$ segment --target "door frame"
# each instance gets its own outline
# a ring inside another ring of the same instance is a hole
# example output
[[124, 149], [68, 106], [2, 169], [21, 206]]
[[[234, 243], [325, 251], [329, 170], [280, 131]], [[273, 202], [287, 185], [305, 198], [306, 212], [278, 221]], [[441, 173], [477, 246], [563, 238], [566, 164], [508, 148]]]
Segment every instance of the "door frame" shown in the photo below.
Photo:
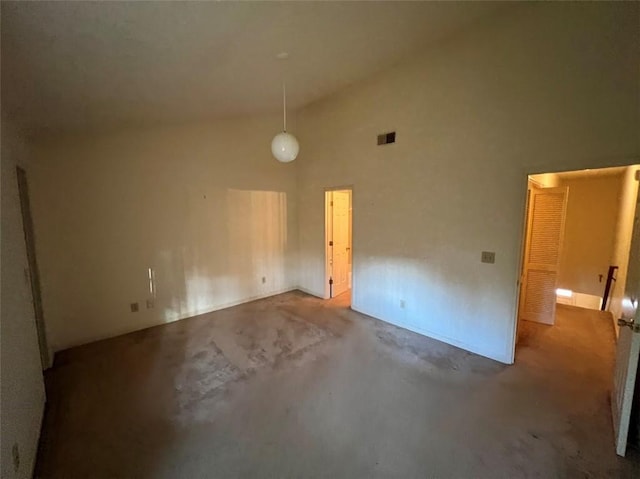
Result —
[[354, 189], [353, 185], [347, 185], [345, 186], [325, 187], [323, 190], [324, 212], [324, 293], [324, 299], [329, 299], [331, 296], [330, 291], [329, 280], [331, 276], [330, 266], [329, 268], [330, 248], [329, 244], [330, 238], [330, 226], [329, 228], [330, 215], [328, 205], [328, 193], [335, 191], [350, 191], [350, 211], [351, 209], [350, 220], [351, 250], [351, 292], [353, 301], [353, 293], [355, 289], [354, 261], [353, 248], [354, 241], [353, 226], [354, 223], [353, 216]]
[[45, 370], [51, 366], [51, 353], [48, 342], [43, 308], [41, 284], [36, 252], [35, 236], [29, 190], [29, 183], [26, 170], [22, 167], [18, 165], [16, 168], [16, 177], [20, 206], [22, 224], [28, 265], [25, 269], [25, 275], [28, 275], [28, 279], [30, 288], [30, 293], [38, 339], [42, 369]]
[[554, 164], [551, 163], [528, 167], [524, 167], [520, 169], [520, 189], [521, 193], [520, 202], [521, 219], [518, 250], [519, 252], [519, 259], [515, 274], [514, 297], [515, 295], [514, 307], [512, 312], [511, 349], [511, 364], [515, 363], [517, 339], [518, 338], [519, 316], [524, 258], [526, 243], [528, 206], [528, 186], [529, 176], [533, 175], [549, 173], [559, 173], [589, 169], [601, 169], [619, 167], [628, 167], [640, 164], [640, 158], [629, 158], [610, 164], [605, 165], [599, 164], [584, 165]]

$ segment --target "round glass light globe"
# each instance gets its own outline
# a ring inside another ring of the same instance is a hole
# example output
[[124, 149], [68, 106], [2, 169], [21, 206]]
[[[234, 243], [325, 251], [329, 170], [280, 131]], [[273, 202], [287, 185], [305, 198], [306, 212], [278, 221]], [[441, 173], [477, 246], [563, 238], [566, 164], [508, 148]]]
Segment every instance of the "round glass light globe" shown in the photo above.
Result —
[[281, 132], [272, 139], [271, 150], [274, 157], [279, 161], [285, 163], [295, 160], [299, 152], [299, 144], [296, 138], [292, 134], [285, 132]]

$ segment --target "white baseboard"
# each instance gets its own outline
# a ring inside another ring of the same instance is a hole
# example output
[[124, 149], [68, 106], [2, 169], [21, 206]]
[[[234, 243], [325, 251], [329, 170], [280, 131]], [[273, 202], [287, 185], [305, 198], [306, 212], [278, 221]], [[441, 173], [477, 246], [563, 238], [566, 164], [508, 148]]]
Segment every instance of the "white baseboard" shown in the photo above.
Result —
[[405, 329], [421, 335], [459, 348], [502, 363], [509, 365], [514, 363], [514, 359], [507, 354], [504, 355], [497, 354], [493, 351], [488, 351], [449, 337], [422, 328], [396, 321], [381, 318], [352, 303], [351, 308], [353, 310], [389, 324]]
[[602, 299], [601, 297], [593, 295], [575, 292], [572, 292], [572, 294], [570, 297], [562, 296], [557, 296], [557, 303], [575, 306], [590, 309], [596, 310], [600, 310]]
[[329, 299], [324, 297], [324, 291], [323, 293], [319, 293], [300, 286], [297, 286], [297, 287], [293, 289], [296, 289], [306, 294], [316, 297], [320, 299]]

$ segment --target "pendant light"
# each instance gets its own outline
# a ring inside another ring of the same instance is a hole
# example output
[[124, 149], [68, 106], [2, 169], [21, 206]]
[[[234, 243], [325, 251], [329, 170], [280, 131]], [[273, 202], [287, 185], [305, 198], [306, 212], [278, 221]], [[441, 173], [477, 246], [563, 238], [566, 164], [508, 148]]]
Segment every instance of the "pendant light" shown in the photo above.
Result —
[[[283, 81], [283, 131], [274, 137], [271, 144], [271, 150], [274, 157], [279, 161], [283, 163], [287, 163], [295, 160], [299, 152], [299, 144], [295, 136], [287, 132], [286, 123], [286, 86]], [[279, 54], [277, 58], [286, 60], [287, 54]]]

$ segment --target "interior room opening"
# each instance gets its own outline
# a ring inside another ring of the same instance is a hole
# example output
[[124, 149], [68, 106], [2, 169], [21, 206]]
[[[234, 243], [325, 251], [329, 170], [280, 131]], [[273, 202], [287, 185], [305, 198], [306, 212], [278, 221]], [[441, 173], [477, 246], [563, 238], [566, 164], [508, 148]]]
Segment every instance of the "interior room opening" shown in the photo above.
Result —
[[353, 250], [352, 245], [352, 189], [347, 188], [325, 190], [325, 298], [331, 298], [347, 305], [351, 304]]
[[532, 321], [554, 326], [558, 304], [594, 310], [610, 311], [615, 318], [619, 315], [624, 294], [631, 236], [637, 193], [636, 167], [631, 166], [528, 175], [526, 208], [524, 214], [524, 241], [522, 255], [518, 320]]
[[[562, 344], [589, 349], [599, 361], [610, 361], [614, 364], [610, 403], [616, 453], [624, 457], [629, 443], [637, 444], [640, 437], [637, 418], [639, 400], [634, 398], [634, 391], [640, 391], [637, 381], [637, 372], [640, 353], [640, 335], [637, 328], [640, 318], [637, 299], [640, 295], [640, 200], [639, 192], [640, 169], [638, 165], [532, 175], [528, 177], [526, 204], [523, 223], [523, 242], [515, 342], [516, 353], [532, 347], [544, 349], [555, 344]], [[573, 372], [572, 366], [558, 359], [558, 367], [565, 367], [568, 374]]]

